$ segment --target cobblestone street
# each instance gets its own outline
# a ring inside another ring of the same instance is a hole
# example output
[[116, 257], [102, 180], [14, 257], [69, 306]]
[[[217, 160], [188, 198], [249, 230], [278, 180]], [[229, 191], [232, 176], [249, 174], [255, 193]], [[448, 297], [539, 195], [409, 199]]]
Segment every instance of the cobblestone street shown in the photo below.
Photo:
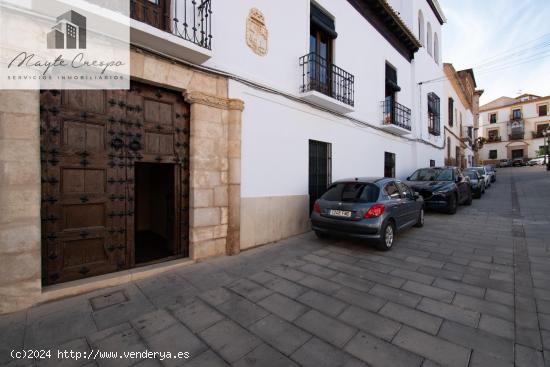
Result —
[[[481, 200], [475, 200], [471, 207], [461, 207], [455, 216], [428, 212], [425, 226], [407, 231], [399, 236], [392, 251], [384, 253], [362, 243], [340, 240], [319, 240], [309, 233], [245, 252], [238, 256], [212, 259], [120, 287], [106, 289], [35, 307], [23, 312], [0, 317], [0, 365], [103, 366], [118, 365], [161, 366], [305, 366], [309, 367], [404, 366], [536, 367], [550, 364], [550, 174], [540, 167], [498, 169], [496, 181]], [[11, 360], [10, 350], [21, 348], [84, 351], [185, 351], [190, 353], [189, 360], [178, 359], [70, 360]]]

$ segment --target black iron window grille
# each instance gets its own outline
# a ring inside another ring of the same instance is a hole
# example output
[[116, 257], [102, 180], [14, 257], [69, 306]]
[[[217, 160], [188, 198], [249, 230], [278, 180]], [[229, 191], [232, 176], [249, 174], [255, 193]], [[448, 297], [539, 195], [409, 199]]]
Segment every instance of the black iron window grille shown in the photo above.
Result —
[[130, 12], [131, 18], [138, 20], [165, 31], [204, 48], [211, 50], [212, 40], [212, 11], [211, 0], [171, 0], [175, 3], [172, 8], [169, 0], [130, 0]]
[[332, 144], [313, 140], [309, 140], [309, 183], [310, 211], [312, 211], [315, 201], [323, 195], [332, 181]]
[[441, 134], [440, 125], [440, 98], [434, 93], [432, 92], [428, 94], [428, 129], [429, 133], [435, 136], [439, 136]]
[[392, 98], [388, 97], [385, 101], [382, 102], [383, 118], [383, 124], [391, 124], [402, 128], [411, 131], [411, 110], [405, 106], [401, 105]]
[[312, 91], [316, 91], [331, 97], [350, 106], [354, 106], [354, 75], [351, 74], [329, 62], [324, 58], [315, 53], [310, 53], [300, 58], [300, 65], [302, 68], [302, 75], [303, 79], [300, 89], [301, 93]]

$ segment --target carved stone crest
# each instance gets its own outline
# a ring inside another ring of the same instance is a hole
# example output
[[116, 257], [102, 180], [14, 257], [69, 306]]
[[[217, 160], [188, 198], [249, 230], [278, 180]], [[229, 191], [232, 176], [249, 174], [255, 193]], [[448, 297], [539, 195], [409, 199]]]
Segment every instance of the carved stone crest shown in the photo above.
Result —
[[265, 24], [265, 19], [263, 14], [256, 8], [252, 8], [249, 13], [246, 24], [246, 41], [249, 48], [255, 53], [260, 56], [266, 56], [268, 49], [268, 31]]

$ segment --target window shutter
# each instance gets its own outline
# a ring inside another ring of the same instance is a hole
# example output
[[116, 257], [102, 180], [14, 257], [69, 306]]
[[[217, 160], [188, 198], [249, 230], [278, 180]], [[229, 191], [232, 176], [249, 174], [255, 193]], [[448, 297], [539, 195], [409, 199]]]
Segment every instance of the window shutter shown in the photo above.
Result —
[[337, 34], [335, 30], [334, 20], [331, 18], [319, 8], [313, 4], [311, 4], [310, 13], [310, 17], [311, 23], [318, 27], [325, 32], [326, 32], [329, 37], [333, 39], [337, 38]]

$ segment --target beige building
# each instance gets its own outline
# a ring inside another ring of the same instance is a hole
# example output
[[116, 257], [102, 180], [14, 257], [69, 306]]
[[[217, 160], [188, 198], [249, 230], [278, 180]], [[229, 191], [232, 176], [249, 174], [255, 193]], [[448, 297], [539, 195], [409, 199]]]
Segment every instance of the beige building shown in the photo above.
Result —
[[445, 165], [450, 166], [457, 166], [463, 168], [470, 167], [475, 164], [474, 145], [476, 136], [477, 120], [477, 113], [479, 106], [479, 96], [484, 92], [481, 90], [476, 90], [477, 85], [475, 79], [474, 74], [472, 69], [456, 71], [453, 65], [449, 63], [444, 63], [444, 70], [446, 78], [445, 82], [446, 98], [446, 110], [447, 114], [445, 122]]
[[503, 159], [522, 159], [526, 160], [541, 155], [545, 145], [544, 130], [548, 129], [550, 122], [550, 117], [548, 112], [550, 101], [550, 96], [542, 97], [530, 94], [524, 94], [514, 98], [504, 96], [480, 107], [480, 118], [481, 136], [486, 140], [480, 152], [480, 159], [487, 163], [496, 163]]

